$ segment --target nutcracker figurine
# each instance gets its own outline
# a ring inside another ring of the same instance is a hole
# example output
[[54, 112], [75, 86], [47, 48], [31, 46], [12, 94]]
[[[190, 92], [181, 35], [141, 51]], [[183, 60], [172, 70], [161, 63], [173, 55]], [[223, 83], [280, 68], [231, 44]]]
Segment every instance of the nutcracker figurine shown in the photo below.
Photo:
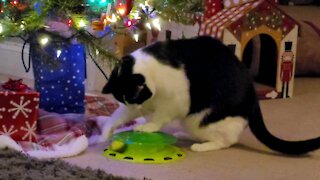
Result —
[[282, 88], [283, 98], [287, 98], [290, 97], [288, 93], [289, 93], [289, 84], [292, 78], [293, 74], [293, 61], [294, 55], [291, 49], [292, 49], [292, 42], [285, 42], [285, 51], [282, 55], [281, 71], [280, 75], [282, 83]]

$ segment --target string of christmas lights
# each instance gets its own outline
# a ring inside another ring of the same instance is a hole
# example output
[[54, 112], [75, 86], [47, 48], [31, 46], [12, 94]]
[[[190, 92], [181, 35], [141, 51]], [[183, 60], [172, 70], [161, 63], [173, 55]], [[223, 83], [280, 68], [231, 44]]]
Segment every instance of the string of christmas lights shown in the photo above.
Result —
[[[141, 31], [148, 30], [154, 30], [161, 31], [161, 23], [162, 19], [180, 21], [175, 17], [180, 16], [177, 12], [173, 18], [171, 15], [173, 7], [175, 12], [182, 11], [187, 12], [185, 8], [187, 3], [192, 4], [186, 7], [202, 6], [202, 0], [189, 0], [185, 1], [179, 0], [174, 1], [170, 0], [156, 1], [158, 0], [85, 0], [83, 1], [75, 0], [0, 0], [0, 40], [10, 37], [19, 37], [27, 41], [36, 38], [39, 46], [44, 47], [53, 42], [64, 41], [64, 42], [76, 40], [86, 45], [89, 50], [96, 56], [101, 57], [98, 59], [117, 60], [113, 50], [104, 47], [100, 44], [105, 44], [103, 40], [106, 36], [113, 36], [119, 33], [131, 34], [132, 38], [138, 42]], [[61, 49], [57, 47], [57, 58], [61, 53]]]

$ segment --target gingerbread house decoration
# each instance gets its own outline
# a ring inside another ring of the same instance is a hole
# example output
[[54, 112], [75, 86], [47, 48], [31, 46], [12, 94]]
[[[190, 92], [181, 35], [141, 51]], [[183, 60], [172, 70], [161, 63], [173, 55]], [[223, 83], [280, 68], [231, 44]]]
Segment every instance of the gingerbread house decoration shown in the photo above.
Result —
[[[292, 18], [282, 11], [274, 1], [268, 0], [206, 0], [205, 11], [199, 26], [188, 26], [178, 27], [174, 25], [165, 25], [163, 35], [159, 34], [159, 40], [165, 39], [169, 39], [168, 34], [168, 26], [172, 33], [179, 31], [191, 37], [192, 35], [208, 35], [219, 39], [233, 51], [236, 55], [249, 69], [256, 82], [258, 95], [261, 99], [274, 98], [283, 98], [292, 97], [294, 81], [295, 58], [298, 34], [298, 23]], [[174, 40], [178, 36], [173, 36]]]

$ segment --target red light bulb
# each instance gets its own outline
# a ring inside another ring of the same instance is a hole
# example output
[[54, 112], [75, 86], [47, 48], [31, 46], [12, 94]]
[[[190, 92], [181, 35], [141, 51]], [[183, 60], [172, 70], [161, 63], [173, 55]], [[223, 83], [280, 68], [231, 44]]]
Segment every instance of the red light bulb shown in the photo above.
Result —
[[12, 1], [11, 0], [11, 4], [14, 6], [18, 5], [18, 1], [16, 0]]
[[132, 21], [130, 20], [129, 19], [126, 23], [127, 28], [128, 27], [131, 27], [132, 25]]
[[72, 19], [69, 19], [67, 23], [67, 24], [70, 28], [72, 25]]

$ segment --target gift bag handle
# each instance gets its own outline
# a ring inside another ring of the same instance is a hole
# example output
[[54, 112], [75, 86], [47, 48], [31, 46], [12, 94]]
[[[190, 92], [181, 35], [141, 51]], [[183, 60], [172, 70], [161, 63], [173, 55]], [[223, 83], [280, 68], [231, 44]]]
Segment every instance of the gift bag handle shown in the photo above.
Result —
[[97, 61], [95, 60], [90, 51], [89, 49], [88, 52], [88, 53], [91, 59], [96, 66], [105, 78], [107, 80], [109, 80], [108, 76], [106, 74], [103, 70], [99, 65]]
[[24, 57], [24, 53], [25, 47], [28, 42], [28, 40], [24, 40], [23, 46], [22, 48], [21, 57], [24, 68], [27, 73], [30, 71], [31, 65], [31, 46], [30, 44], [29, 50], [28, 65], [26, 65]]

